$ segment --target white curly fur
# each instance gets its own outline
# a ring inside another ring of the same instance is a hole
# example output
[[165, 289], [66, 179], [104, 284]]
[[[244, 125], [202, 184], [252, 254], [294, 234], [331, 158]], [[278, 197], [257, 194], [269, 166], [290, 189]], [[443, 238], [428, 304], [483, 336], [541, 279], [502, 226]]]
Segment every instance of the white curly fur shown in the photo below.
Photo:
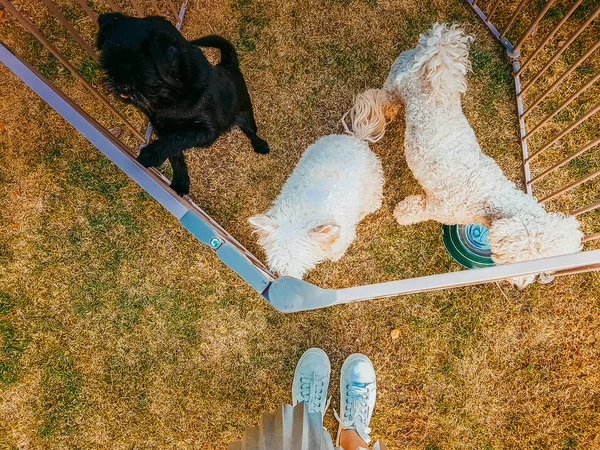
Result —
[[[392, 99], [402, 99], [406, 109], [405, 155], [408, 165], [423, 187], [425, 195], [408, 196], [395, 207], [394, 216], [401, 225], [408, 225], [427, 220], [434, 220], [448, 224], [465, 224], [476, 222], [489, 227], [489, 242], [494, 262], [502, 264], [572, 253], [580, 251], [582, 237], [577, 220], [571, 216], [547, 212], [537, 200], [516, 188], [515, 184], [506, 178], [494, 160], [482, 153], [474, 133], [462, 111], [460, 97], [466, 90], [466, 74], [469, 69], [468, 48], [473, 39], [457, 27], [435, 23], [427, 35], [420, 35], [418, 47], [404, 52], [397, 58], [385, 83], [384, 89]], [[535, 281], [535, 274], [513, 280], [514, 284], [521, 288]]]
[[375, 142], [379, 137], [378, 126], [372, 127], [371, 122], [376, 123], [379, 119], [376, 113], [374, 117], [368, 115], [352, 116], [352, 126], [347, 135], [330, 135], [322, 138], [308, 147], [271, 207], [266, 213], [252, 217], [248, 220], [259, 237], [259, 244], [264, 248], [270, 269], [283, 275], [299, 278], [324, 260], [338, 261], [356, 237], [356, 226], [363, 218], [381, 207], [384, 180], [381, 162], [370, 149], [366, 141]]

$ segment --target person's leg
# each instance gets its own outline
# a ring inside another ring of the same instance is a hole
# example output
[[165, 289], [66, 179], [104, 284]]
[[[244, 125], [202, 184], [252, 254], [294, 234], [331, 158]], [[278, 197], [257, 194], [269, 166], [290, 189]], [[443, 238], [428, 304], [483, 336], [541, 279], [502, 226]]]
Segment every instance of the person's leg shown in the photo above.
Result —
[[284, 405], [274, 414], [263, 414], [259, 426], [246, 429], [242, 440], [230, 444], [229, 450], [256, 450], [260, 449], [277, 450], [284, 448], [291, 450], [299, 450], [309, 448], [313, 450], [334, 450], [331, 435], [322, 427], [323, 417], [327, 404], [327, 393], [330, 375], [330, 364], [327, 355], [320, 349], [313, 348], [306, 351], [299, 360], [294, 376], [292, 389], [293, 405]]
[[340, 380], [340, 415], [336, 417], [340, 423], [336, 445], [340, 446], [345, 450], [356, 450], [360, 448], [366, 448], [370, 440], [369, 434], [370, 430], [369, 425], [375, 403], [376, 393], [376, 380], [374, 368], [369, 358], [361, 354], [353, 354], [348, 357], [342, 366]]
[[359, 435], [355, 430], [346, 429], [341, 431], [339, 441], [339, 445], [345, 450], [356, 450], [360, 448], [367, 448], [367, 444]]

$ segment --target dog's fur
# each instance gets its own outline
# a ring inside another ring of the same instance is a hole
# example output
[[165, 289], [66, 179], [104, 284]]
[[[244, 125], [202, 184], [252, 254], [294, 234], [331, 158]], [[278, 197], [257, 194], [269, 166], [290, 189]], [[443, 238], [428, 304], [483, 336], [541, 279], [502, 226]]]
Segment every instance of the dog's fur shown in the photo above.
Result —
[[[159, 167], [168, 157], [173, 169], [172, 187], [179, 195], [188, 194], [190, 181], [184, 158], [183, 151], [192, 147], [208, 147], [223, 133], [234, 125], [238, 125], [250, 140], [255, 151], [263, 154], [269, 151], [268, 144], [258, 136], [250, 99], [234, 47], [226, 40], [217, 36], [209, 36], [188, 42], [171, 23], [162, 17], [132, 18], [119, 13], [107, 13], [100, 16], [98, 20], [100, 28], [97, 39], [101, 65], [108, 77], [108, 86], [125, 101], [134, 104], [146, 114], [153, 126], [158, 139], [143, 147], [137, 160], [146, 167]], [[221, 52], [221, 62], [215, 66], [210, 64], [198, 46], [218, 48]]]
[[[364, 217], [380, 208], [382, 203], [383, 175], [380, 161], [369, 148], [367, 141], [374, 142], [381, 136], [381, 118], [360, 113], [351, 115], [352, 126], [347, 135], [330, 135], [322, 138], [308, 147], [271, 207], [266, 213], [252, 217], [248, 220], [258, 235], [260, 244], [265, 250], [269, 267], [281, 275], [302, 278], [306, 272], [325, 260], [337, 261], [342, 257], [356, 236], [356, 226]], [[369, 91], [361, 95], [369, 97], [368, 104], [378, 104], [381, 99], [380, 91]], [[375, 108], [374, 115], [380, 115], [379, 110]]]
[[[468, 56], [469, 44], [474, 39], [455, 26], [436, 23], [426, 35], [421, 35], [418, 46], [401, 54], [394, 63], [384, 87], [391, 103], [400, 99], [405, 103], [406, 113], [405, 154], [408, 165], [424, 189], [425, 195], [409, 196], [398, 204], [394, 212], [395, 219], [403, 226], [432, 219], [447, 224], [465, 224], [476, 222], [489, 227], [489, 243], [494, 261], [499, 264], [511, 263], [577, 252], [581, 250], [582, 234], [574, 217], [556, 213], [548, 213], [536, 199], [516, 188], [515, 184], [507, 179], [493, 159], [482, 153], [474, 133], [462, 111], [460, 97], [466, 90], [466, 74], [470, 67]], [[535, 281], [535, 275], [513, 279], [513, 283], [521, 288]], [[366, 111], [370, 106], [362, 104], [361, 108]]]

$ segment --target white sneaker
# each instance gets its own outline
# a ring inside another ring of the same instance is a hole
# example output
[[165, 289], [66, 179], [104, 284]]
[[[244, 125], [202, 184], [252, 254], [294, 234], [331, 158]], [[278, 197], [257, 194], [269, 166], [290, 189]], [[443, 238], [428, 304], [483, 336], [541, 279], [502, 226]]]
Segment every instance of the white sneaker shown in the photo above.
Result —
[[327, 406], [327, 394], [331, 371], [329, 359], [323, 350], [316, 348], [309, 348], [302, 356], [297, 364], [293, 380], [292, 391], [293, 406], [301, 402], [305, 403], [309, 413], [321, 412], [323, 417]]
[[336, 414], [336, 417], [340, 424], [336, 441], [338, 447], [342, 430], [348, 429], [356, 431], [363, 440], [368, 444], [371, 440], [369, 436], [370, 430], [369, 426], [376, 398], [376, 377], [374, 368], [368, 357], [362, 354], [352, 354], [344, 362], [341, 370], [340, 385], [340, 413], [341, 417]]

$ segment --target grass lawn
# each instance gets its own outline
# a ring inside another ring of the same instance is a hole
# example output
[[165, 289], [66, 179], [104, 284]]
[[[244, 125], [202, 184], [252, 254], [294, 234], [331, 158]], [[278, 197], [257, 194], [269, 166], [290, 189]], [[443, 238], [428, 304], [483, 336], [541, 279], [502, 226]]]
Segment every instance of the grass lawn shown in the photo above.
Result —
[[[592, 273], [560, 278], [549, 285], [532, 285], [522, 292], [505, 283], [347, 305], [292, 315], [280, 315], [195, 240], [174, 219], [4, 67], [0, 70], [0, 449], [221, 449], [290, 397], [292, 376], [298, 358], [308, 347], [321, 346], [332, 358], [332, 408], [338, 408], [338, 371], [347, 355], [359, 351], [371, 357], [378, 374], [378, 398], [372, 422], [373, 437], [383, 439], [391, 449], [600, 449], [600, 275]], [[501, 49], [461, 0], [304, 0], [298, 3], [263, 0], [191, 0], [183, 29], [189, 39], [216, 32], [235, 42], [252, 97], [260, 133], [272, 146], [269, 156], [255, 155], [239, 129], [221, 137], [209, 151], [188, 151], [193, 199], [259, 257], [263, 257], [246, 219], [267, 209], [306, 147], [320, 136], [341, 131], [340, 118], [351, 105], [353, 92], [381, 85], [397, 53], [415, 45], [418, 35], [437, 20], [461, 23], [477, 37], [471, 52], [473, 66], [463, 107], [486, 153], [497, 160], [509, 178], [522, 185], [520, 148], [510, 67]], [[342, 287], [461, 270], [445, 252], [437, 222], [400, 228], [390, 214], [398, 200], [420, 191], [402, 156], [404, 120], [400, 113], [383, 140], [372, 147], [383, 161], [386, 180], [384, 207], [359, 225], [359, 237], [339, 264], [323, 263], [307, 279], [322, 286]], [[0, 20], [0, 39], [32, 63], [107, 127], [121, 126], [78, 85], [67, 72], [6, 13]], [[92, 83], [102, 85], [96, 66], [73, 44], [37, 0], [14, 0]], [[91, 43], [95, 30], [72, 0], [56, 2]], [[597, 169], [600, 159], [597, 152], [566, 167], [571, 179]], [[569, 114], [581, 115], [585, 109], [568, 110], [535, 138], [543, 140], [564, 127]], [[119, 105], [119, 109], [142, 131], [145, 122], [137, 110]], [[597, 196], [597, 187], [572, 194], [591, 203]], [[584, 228], [590, 233], [599, 214], [584, 217]], [[333, 433], [337, 427], [330, 411], [324, 423]], [[575, 74], [583, 78], [599, 68], [592, 65]], [[129, 144], [136, 142], [125, 130], [120, 137]], [[598, 127], [588, 126], [579, 136], [595, 133]], [[104, 9], [102, 0], [92, 0], [92, 7]]]

